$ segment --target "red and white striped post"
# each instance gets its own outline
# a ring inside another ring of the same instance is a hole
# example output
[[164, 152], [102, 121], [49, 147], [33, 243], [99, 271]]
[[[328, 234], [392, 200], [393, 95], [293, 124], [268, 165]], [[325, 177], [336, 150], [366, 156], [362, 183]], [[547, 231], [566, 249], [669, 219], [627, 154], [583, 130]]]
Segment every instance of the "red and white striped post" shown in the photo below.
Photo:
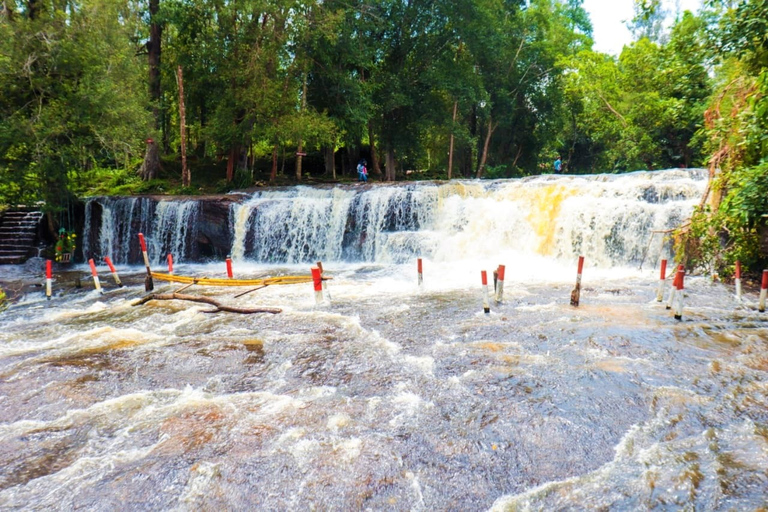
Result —
[[672, 285], [666, 306], [667, 311], [673, 308], [674, 302], [676, 296], [678, 283], [680, 272], [684, 269], [684, 265], [679, 265], [674, 277]]
[[760, 312], [765, 312], [766, 306], [766, 296], [768, 292], [768, 270], [763, 270], [762, 277], [761, 288], [759, 302], [759, 308], [758, 308]]
[[488, 289], [487, 277], [487, 273], [484, 269], [481, 272], [481, 277], [483, 296], [483, 307], [484, 313], [489, 314], [490, 312], [490, 303]]
[[147, 275], [145, 278], [145, 291], [150, 291], [154, 289], [153, 281], [151, 271], [149, 260], [147, 252], [147, 247], [145, 239], [143, 233], [138, 233], [138, 237], [139, 239], [143, 257], [145, 264]]
[[120, 287], [124, 286], [123, 285], [120, 279], [116, 269], [113, 264], [110, 258], [108, 256], [104, 258], [106, 263], [107, 264], [114, 279], [116, 284]]
[[91, 273], [94, 281], [94, 285], [96, 290], [103, 294], [103, 291], [101, 287], [97, 270], [93, 259], [89, 259], [88, 263], [91, 269]]
[[422, 259], [418, 257], [417, 262], [418, 286], [421, 287], [423, 286], [423, 268]]
[[316, 304], [321, 304], [323, 301], [323, 294], [322, 273], [318, 267], [312, 267], [311, 272], [313, 280], [315, 296]]
[[50, 301], [52, 293], [52, 261], [47, 259], [46, 264], [46, 297]]
[[230, 257], [226, 257], [226, 264], [227, 274], [229, 279], [233, 279], [232, 261]]
[[663, 296], [666, 277], [667, 259], [662, 259], [661, 261], [660, 280], [658, 285], [656, 298], [657, 302], [663, 302]]
[[677, 284], [676, 305], [675, 312], [674, 316], [676, 320], [682, 320], [683, 309], [684, 287], [684, 283], [685, 271], [681, 269], [682, 270], [678, 270]]
[[740, 261], [735, 261], [735, 288], [736, 296], [737, 300], [742, 301], [742, 294], [741, 271], [741, 266]]
[[584, 256], [579, 256], [577, 274], [577, 278], [575, 288], [572, 290], [570, 304], [573, 306], [579, 306], [580, 298], [580, 292], [584, 260]]
[[173, 257], [171, 253], [168, 253], [167, 258], [168, 272], [169, 274], [173, 274]]
[[505, 265], [499, 265], [497, 271], [497, 279], [495, 285], [495, 300], [497, 304], [501, 302], [503, 298], [503, 292], [505, 273]]
[[329, 291], [328, 293], [327, 285], [327, 281], [324, 279], [322, 279], [323, 273], [324, 275], [324, 270], [323, 265], [321, 261], [317, 261], [316, 265], [320, 271], [321, 278], [323, 291], [325, 295], [326, 298], [330, 301], [331, 301], [331, 297]]

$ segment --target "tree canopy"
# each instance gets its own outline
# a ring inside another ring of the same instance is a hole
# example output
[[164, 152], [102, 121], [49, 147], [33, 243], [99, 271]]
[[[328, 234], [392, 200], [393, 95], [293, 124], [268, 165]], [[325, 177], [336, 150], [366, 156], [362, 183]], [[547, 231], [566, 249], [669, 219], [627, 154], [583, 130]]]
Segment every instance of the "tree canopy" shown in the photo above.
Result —
[[[503, 178], [551, 172], [552, 162], [560, 156], [568, 173], [607, 172], [699, 166], [722, 170], [713, 189], [724, 199], [709, 207], [734, 220], [751, 236], [766, 222], [759, 214], [765, 199], [768, 62], [767, 0], [709, 1], [700, 13], [677, 13], [672, 24], [659, 0], [635, 0], [635, 18], [628, 23], [636, 39], [616, 57], [593, 50], [591, 21], [578, 0], [67, 0], [1, 0], [0, 19], [0, 203], [44, 200], [55, 210], [73, 195], [92, 192], [107, 182], [116, 190], [141, 190], [141, 179], [151, 180], [160, 166], [167, 181], [179, 181], [180, 125], [184, 126], [192, 176], [191, 193], [205, 178], [223, 188], [246, 187], [258, 180], [286, 183], [321, 175], [332, 181], [351, 174], [359, 158], [367, 158], [376, 179], [484, 177]], [[179, 110], [179, 68], [183, 69], [184, 123]]]

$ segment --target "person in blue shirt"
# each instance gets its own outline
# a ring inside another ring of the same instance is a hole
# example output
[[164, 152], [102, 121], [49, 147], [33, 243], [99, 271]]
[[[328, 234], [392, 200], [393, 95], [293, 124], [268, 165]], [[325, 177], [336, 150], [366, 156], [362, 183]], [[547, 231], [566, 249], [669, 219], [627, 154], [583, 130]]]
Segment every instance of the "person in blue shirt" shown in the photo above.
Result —
[[358, 165], [357, 167], [357, 171], [359, 176], [358, 180], [362, 182], [367, 182], [367, 174], [368, 174], [366, 166], [368, 162], [364, 159], [362, 159]]
[[554, 170], [556, 174], [560, 174], [562, 171], [562, 162], [559, 156], [555, 161], [554, 164]]

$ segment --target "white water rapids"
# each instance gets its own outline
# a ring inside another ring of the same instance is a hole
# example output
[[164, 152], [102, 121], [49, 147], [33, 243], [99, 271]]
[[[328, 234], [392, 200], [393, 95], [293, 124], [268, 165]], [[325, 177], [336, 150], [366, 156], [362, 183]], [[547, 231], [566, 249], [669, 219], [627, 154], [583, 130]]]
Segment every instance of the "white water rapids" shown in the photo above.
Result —
[[[89, 231], [102, 234], [87, 245], [125, 255], [118, 268], [128, 286], [118, 289], [103, 272], [104, 296], [92, 290], [86, 266], [56, 270], [53, 300], [46, 301], [41, 287], [42, 261], [0, 269], [0, 286], [18, 298], [0, 317], [0, 510], [515, 510], [650, 509], [754, 510], [764, 505], [768, 480], [768, 318], [754, 309], [754, 289], [739, 304], [730, 286], [701, 275], [687, 279], [683, 321], [678, 321], [655, 299], [659, 256], [670, 251], [658, 233], [686, 219], [706, 184], [701, 172], [679, 170], [614, 176], [548, 177], [506, 181], [293, 188], [255, 193], [231, 208], [235, 278], [305, 273], [316, 260], [324, 261], [330, 298], [316, 305], [312, 285], [271, 286], [236, 298], [242, 289], [193, 287], [186, 291], [240, 307], [280, 307], [280, 315], [209, 314], [207, 305], [163, 300], [132, 306], [144, 294], [142, 268], [123, 250], [140, 228], [148, 234], [153, 260], [178, 249], [176, 274], [223, 278], [225, 263], [182, 261], [193, 252], [195, 222], [181, 222], [202, 211], [193, 199], [164, 205], [99, 197], [101, 222]], [[507, 265], [504, 299], [483, 315], [479, 272]], [[569, 306], [579, 253], [586, 257], [580, 307]], [[424, 286], [417, 285], [415, 260], [424, 258]], [[176, 289], [155, 280], [156, 292]]]

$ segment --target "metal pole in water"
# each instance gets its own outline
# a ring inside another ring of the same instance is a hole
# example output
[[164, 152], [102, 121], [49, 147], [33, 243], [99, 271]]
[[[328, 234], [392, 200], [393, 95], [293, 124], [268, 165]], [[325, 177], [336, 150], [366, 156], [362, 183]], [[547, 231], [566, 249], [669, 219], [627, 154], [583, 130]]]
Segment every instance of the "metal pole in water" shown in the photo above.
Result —
[[741, 271], [741, 266], [740, 261], [735, 261], [735, 285], [736, 297], [738, 301], [742, 301], [742, 294]]
[[679, 277], [679, 273], [684, 269], [684, 265], [679, 265], [674, 278], [673, 277], [673, 282], [667, 304], [666, 305], [666, 309], [668, 310], [672, 309], [674, 302], [676, 294], [678, 281]]
[[316, 304], [321, 304], [323, 301], [323, 294], [322, 273], [318, 267], [312, 267], [311, 272], [313, 280], [315, 296]]
[[113, 264], [110, 258], [108, 256], [104, 258], [107, 264], [114, 279], [116, 284], [120, 287], [124, 287], [120, 279], [116, 269]]
[[46, 297], [50, 301], [52, 293], [52, 261], [47, 259], [46, 264]]
[[147, 250], [146, 242], [143, 233], [138, 233], [138, 236], [147, 273], [147, 275], [145, 278], [145, 291], [151, 291], [154, 289], [153, 280], [151, 274], [151, 270], [148, 257]]
[[91, 269], [92, 276], [94, 281], [94, 285], [96, 290], [103, 294], [103, 291], [101, 287], [97, 270], [93, 259], [89, 259], [89, 265]]
[[173, 274], [173, 257], [171, 253], [170, 252], [167, 256], [168, 272], [169, 274]]
[[227, 274], [229, 279], [233, 279], [232, 262], [230, 257], [228, 256], [226, 259], [226, 264]]
[[418, 286], [421, 287], [423, 286], [423, 267], [422, 258], [418, 258], [417, 261], [417, 268], [418, 282]]
[[481, 272], [481, 277], [483, 296], [483, 307], [484, 313], [489, 314], [490, 312], [490, 305], [488, 289], [487, 282], [487, 273], [484, 269]]
[[658, 286], [656, 299], [658, 303], [663, 301], [663, 296], [666, 274], [667, 260], [662, 258], [661, 262], [660, 279]]
[[498, 275], [495, 287], [495, 300], [497, 304], [501, 302], [503, 298], [503, 291], [505, 272], [505, 265], [499, 265], [497, 271]]
[[762, 277], [761, 288], [759, 302], [759, 312], [765, 312], [766, 306], [766, 296], [768, 293], [768, 270], [763, 270]]
[[682, 320], [683, 309], [684, 287], [684, 282], [685, 270], [678, 270], [677, 286], [676, 305], [675, 312], [674, 316], [676, 320]]
[[580, 298], [580, 292], [583, 266], [584, 262], [584, 256], [579, 256], [578, 264], [577, 277], [575, 288], [572, 291], [571, 296], [570, 305], [575, 306], [579, 306]]

